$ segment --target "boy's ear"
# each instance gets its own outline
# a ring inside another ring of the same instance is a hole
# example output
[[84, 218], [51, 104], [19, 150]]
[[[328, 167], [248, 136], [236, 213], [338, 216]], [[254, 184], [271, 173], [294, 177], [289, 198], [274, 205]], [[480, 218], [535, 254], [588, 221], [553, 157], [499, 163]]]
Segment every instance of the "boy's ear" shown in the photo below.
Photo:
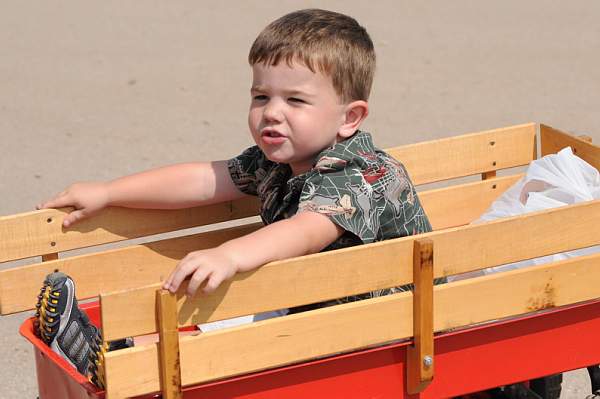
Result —
[[345, 139], [353, 135], [360, 126], [368, 114], [368, 103], [363, 100], [358, 100], [350, 103], [346, 106], [345, 119], [344, 124], [340, 127], [338, 132], [339, 136]]

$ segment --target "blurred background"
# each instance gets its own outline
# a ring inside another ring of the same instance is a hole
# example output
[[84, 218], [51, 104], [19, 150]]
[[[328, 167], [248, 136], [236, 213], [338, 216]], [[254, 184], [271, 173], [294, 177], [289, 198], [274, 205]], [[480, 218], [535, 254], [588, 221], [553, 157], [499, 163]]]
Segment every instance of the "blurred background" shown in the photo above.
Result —
[[[177, 162], [231, 158], [252, 144], [246, 124], [251, 72], [246, 60], [251, 42], [266, 24], [292, 10], [315, 7], [329, 9], [352, 15], [369, 31], [376, 46], [378, 65], [371, 101], [371, 113], [364, 127], [373, 134], [380, 148], [529, 122], [539, 122], [600, 140], [600, 66], [600, 1], [442, 1], [420, 2], [398, 1], [172, 1], [49, 1], [1, 0], [0, 11], [0, 216], [32, 210], [40, 202], [77, 180], [109, 179], [149, 168]], [[17, 328], [27, 314], [0, 318], [0, 398], [35, 398], [37, 393], [33, 356], [29, 344], [18, 335]], [[585, 372], [567, 373], [562, 398], [583, 398], [589, 389]]]

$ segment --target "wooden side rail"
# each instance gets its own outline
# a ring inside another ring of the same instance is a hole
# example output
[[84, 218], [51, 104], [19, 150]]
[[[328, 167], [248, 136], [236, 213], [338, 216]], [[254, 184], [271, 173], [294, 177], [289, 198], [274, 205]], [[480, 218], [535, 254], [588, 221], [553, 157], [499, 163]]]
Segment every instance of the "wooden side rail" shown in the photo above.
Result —
[[[150, 244], [138, 245], [68, 258], [0, 271], [0, 315], [28, 310], [34, 306], [40, 283], [48, 273], [58, 269], [71, 276], [76, 281], [78, 298], [83, 299], [96, 296], [101, 292], [108, 292], [143, 286], [161, 281], [172, 269], [181, 258], [191, 251], [216, 246], [227, 240], [249, 233], [260, 226], [260, 223], [155, 242]], [[522, 175], [514, 175], [481, 182], [476, 182], [421, 192], [420, 198], [435, 230], [467, 224], [484, 212], [491, 202], [515, 182]], [[94, 268], [89, 267], [90, 263], [94, 263]]]
[[521, 125], [471, 134], [463, 135], [388, 149], [389, 153], [397, 159], [401, 160], [411, 175], [414, 184], [423, 184], [465, 176], [474, 175], [506, 168], [525, 165], [537, 158], [535, 141], [536, 127], [534, 123]]
[[[180, 339], [182, 380], [184, 386], [242, 374], [405, 338], [411, 337], [413, 333], [412, 306], [412, 293], [406, 292], [273, 319], [225, 330], [210, 332]], [[491, 320], [588, 300], [600, 297], [600, 285], [588, 283], [600, 280], [600, 254], [435, 286], [434, 291], [434, 330], [439, 331]], [[105, 358], [108, 399], [121, 398], [159, 391], [159, 371], [157, 345], [149, 345], [107, 353]], [[463, 255], [473, 260], [474, 251]], [[510, 286], [510, 295], [506, 294]]]
[[419, 197], [431, 223], [434, 231], [465, 225], [475, 220], [487, 210], [493, 201], [519, 180], [524, 174], [517, 174], [492, 179], [484, 181], [480, 181], [420, 192]]
[[600, 147], [591, 143], [591, 141], [585, 137], [577, 137], [559, 130], [543, 124], [540, 125], [541, 149], [542, 156], [555, 153], [568, 146], [570, 146], [575, 154], [596, 168], [600, 170]]
[[136, 210], [114, 207], [107, 209], [92, 219], [84, 220], [65, 231], [62, 227], [63, 216], [69, 208], [45, 210], [0, 217], [0, 262], [25, 258], [49, 253], [53, 253], [139, 237], [232, 220], [256, 215], [258, 210], [258, 200], [253, 197], [240, 200], [201, 207], [177, 210]]
[[[202, 295], [189, 299], [181, 295], [178, 300], [179, 326], [185, 326], [331, 299], [412, 282], [413, 241], [421, 239], [432, 239], [434, 247], [434, 277], [441, 277], [600, 244], [600, 200], [498, 220], [478, 225], [471, 225], [424, 234], [270, 263], [251, 273], [241, 273], [209, 295]], [[157, 323], [154, 314], [154, 293], [159, 284], [120, 292], [101, 294], [103, 336], [107, 340], [157, 332]]]
[[[67, 230], [62, 229], [61, 222], [66, 209], [37, 211], [11, 216], [0, 217], [0, 262], [48, 254], [171, 231], [257, 215], [258, 205], [256, 198], [246, 198], [241, 200], [201, 207], [173, 211], [157, 210], [135, 210], [119, 208], [109, 208], [94, 218], [83, 221]], [[535, 140], [535, 123], [520, 125], [388, 149], [391, 155], [402, 161], [411, 175], [414, 184], [422, 184], [527, 164], [534, 158]]]
[[245, 235], [261, 227], [261, 222], [242, 226], [192, 235], [122, 248], [19, 267], [0, 271], [0, 314], [4, 315], [29, 310], [34, 307], [39, 289], [46, 275], [57, 269], [72, 277], [76, 283], [78, 299], [83, 299], [98, 296], [98, 293], [142, 286], [163, 281], [180, 260], [190, 251], [214, 247], [228, 240]]

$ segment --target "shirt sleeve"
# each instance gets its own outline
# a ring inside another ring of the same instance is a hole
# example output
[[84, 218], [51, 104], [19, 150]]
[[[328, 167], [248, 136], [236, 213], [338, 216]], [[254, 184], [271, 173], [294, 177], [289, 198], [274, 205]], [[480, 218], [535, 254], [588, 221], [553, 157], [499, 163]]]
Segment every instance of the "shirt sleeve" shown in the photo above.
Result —
[[419, 202], [415, 189], [403, 168], [391, 169], [375, 177], [366, 174], [357, 167], [335, 171], [331, 173], [318, 173], [307, 179], [300, 197], [299, 211], [312, 211], [326, 215], [335, 223], [345, 230], [357, 236], [363, 243], [367, 243], [431, 231], [431, 226]]
[[254, 146], [247, 149], [237, 157], [228, 160], [227, 165], [232, 180], [238, 189], [245, 194], [254, 195], [258, 195], [257, 190], [259, 183], [263, 180], [266, 175], [266, 171], [271, 162], [266, 157], [262, 151], [258, 146]]

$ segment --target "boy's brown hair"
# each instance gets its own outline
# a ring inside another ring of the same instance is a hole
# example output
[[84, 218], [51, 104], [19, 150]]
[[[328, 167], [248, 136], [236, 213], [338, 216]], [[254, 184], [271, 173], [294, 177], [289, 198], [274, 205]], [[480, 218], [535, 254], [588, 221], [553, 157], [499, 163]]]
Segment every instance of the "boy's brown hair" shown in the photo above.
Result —
[[344, 103], [356, 100], [368, 100], [372, 84], [376, 59], [373, 44], [366, 30], [354, 18], [335, 12], [317, 9], [306, 9], [287, 14], [268, 25], [258, 36], [251, 47], [248, 59], [251, 66], [260, 63], [273, 66], [284, 60], [290, 67], [293, 62], [300, 62], [313, 72], [317, 69], [332, 78], [333, 87]]

